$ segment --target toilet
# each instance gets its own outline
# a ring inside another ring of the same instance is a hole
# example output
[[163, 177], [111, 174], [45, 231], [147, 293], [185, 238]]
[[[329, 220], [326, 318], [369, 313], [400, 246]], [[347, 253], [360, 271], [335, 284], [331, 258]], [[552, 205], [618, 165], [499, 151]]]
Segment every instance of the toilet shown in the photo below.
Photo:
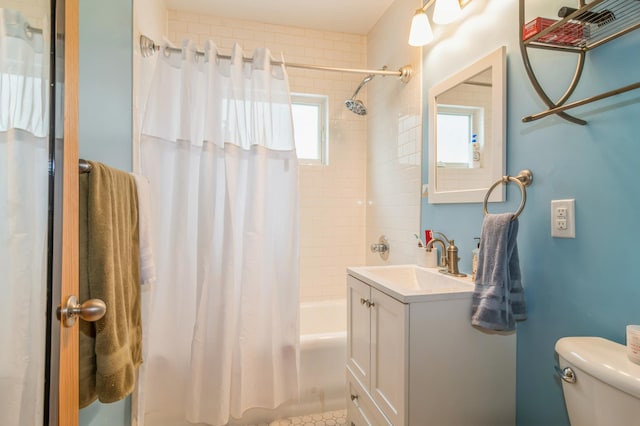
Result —
[[559, 357], [559, 367], [563, 391], [570, 422], [572, 426], [640, 425], [640, 366], [627, 359], [626, 346], [598, 337], [563, 337], [556, 342], [555, 350]]

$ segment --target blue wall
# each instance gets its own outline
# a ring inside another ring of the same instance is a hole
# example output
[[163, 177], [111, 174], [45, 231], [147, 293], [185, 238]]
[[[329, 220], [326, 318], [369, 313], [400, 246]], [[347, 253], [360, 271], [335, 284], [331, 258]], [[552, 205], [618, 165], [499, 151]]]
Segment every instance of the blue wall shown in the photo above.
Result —
[[80, 117], [79, 130], [80, 144], [79, 149], [81, 158], [100, 161], [110, 166], [126, 170], [132, 170], [132, 27], [132, 0], [113, 0], [109, 1], [89, 0], [80, 0]]
[[[526, 125], [520, 121], [522, 117], [545, 109], [526, 77], [518, 42], [518, 2], [475, 0], [464, 12], [462, 23], [445, 28], [437, 27], [435, 44], [423, 50], [424, 116], [423, 182], [427, 180], [427, 94], [429, 87], [500, 45], [507, 45], [508, 72], [507, 173], [513, 175], [526, 167], [533, 171], [534, 181], [527, 191], [527, 205], [521, 216], [518, 243], [529, 318], [518, 325], [517, 364], [517, 425], [568, 425], [560, 384], [554, 376], [554, 344], [559, 337], [571, 335], [596, 335], [624, 344], [625, 324], [640, 324], [640, 281], [634, 268], [640, 239], [640, 188], [637, 176], [640, 169], [640, 91], [631, 92], [575, 109], [574, 114], [588, 121], [588, 126], [578, 126], [552, 116]], [[598, 48], [588, 54], [583, 78], [572, 100], [576, 100], [639, 81], [640, 74], [640, 31]], [[479, 236], [483, 217], [481, 204], [429, 204], [423, 199], [421, 225], [425, 228], [440, 230], [459, 243], [463, 270], [469, 271], [473, 237]], [[534, 68], [555, 98], [564, 91], [572, 75], [575, 61], [574, 55], [555, 52], [537, 51], [532, 59]], [[555, 239], [550, 236], [550, 200], [576, 198], [576, 239]], [[514, 211], [520, 202], [519, 190], [509, 184], [506, 203], [490, 205], [491, 212]], [[554, 17], [558, 2], [550, 0], [529, 0], [548, 17]]]
[[[79, 154], [81, 158], [99, 161], [116, 168], [130, 171], [132, 166], [132, 0], [113, 0], [109, 1], [87, 0], [80, 0], [80, 41]], [[97, 402], [80, 411], [80, 425], [85, 426], [122, 426], [130, 424], [131, 401], [127, 399], [110, 405]]]

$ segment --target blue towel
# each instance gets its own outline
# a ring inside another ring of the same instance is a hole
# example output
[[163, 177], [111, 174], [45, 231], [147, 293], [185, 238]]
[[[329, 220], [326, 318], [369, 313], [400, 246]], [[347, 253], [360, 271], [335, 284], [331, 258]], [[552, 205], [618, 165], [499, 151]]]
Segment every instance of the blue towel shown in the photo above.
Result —
[[472, 312], [471, 321], [472, 325], [496, 331], [513, 331], [516, 327], [515, 321], [526, 320], [526, 309], [520, 271], [517, 243], [518, 222], [510, 212], [504, 214], [486, 215], [483, 223], [477, 273], [475, 281], [475, 288], [472, 300]]

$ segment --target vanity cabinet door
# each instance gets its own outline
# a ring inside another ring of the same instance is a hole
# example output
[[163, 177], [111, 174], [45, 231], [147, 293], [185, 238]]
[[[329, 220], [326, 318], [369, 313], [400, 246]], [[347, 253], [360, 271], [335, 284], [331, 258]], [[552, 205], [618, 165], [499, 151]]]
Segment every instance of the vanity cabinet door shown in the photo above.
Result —
[[349, 370], [347, 374], [348, 389], [347, 408], [347, 415], [351, 426], [394, 426], [379, 410], [372, 401], [367, 393]]
[[365, 302], [371, 299], [370, 291], [370, 287], [366, 284], [348, 275], [347, 282], [348, 295], [347, 302], [347, 337], [347, 365], [356, 378], [366, 387], [368, 388], [370, 384], [371, 346], [370, 337], [371, 333], [370, 322], [370, 315], [371, 309]]
[[371, 373], [370, 392], [373, 399], [393, 425], [404, 425], [406, 420], [408, 399], [408, 323], [409, 305], [406, 305], [371, 287], [371, 300], [373, 304], [371, 308]]

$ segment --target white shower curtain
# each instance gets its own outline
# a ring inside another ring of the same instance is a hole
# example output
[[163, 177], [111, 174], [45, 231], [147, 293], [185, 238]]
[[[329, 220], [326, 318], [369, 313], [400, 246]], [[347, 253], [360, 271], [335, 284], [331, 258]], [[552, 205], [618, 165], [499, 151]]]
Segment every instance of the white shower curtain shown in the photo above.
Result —
[[153, 425], [176, 425], [192, 423], [223, 425], [252, 407], [273, 408], [298, 396], [298, 219], [297, 168], [287, 75], [283, 66], [272, 66], [268, 49], [254, 50], [252, 63], [244, 63], [242, 50], [235, 45], [231, 60], [217, 59], [215, 46], [208, 42], [203, 57], [196, 56], [194, 43], [184, 43], [182, 55], [160, 53], [141, 129], [141, 167], [151, 186], [155, 228], [157, 273], [144, 330], [147, 349], [138, 405], [138, 423]]
[[[27, 22], [19, 12], [0, 8], [0, 279], [2, 295], [0, 299], [0, 347], [2, 351], [0, 358], [0, 425], [41, 425], [43, 418], [45, 345], [46, 325], [46, 259], [48, 192], [48, 54], [48, 37], [25, 32]], [[49, 34], [44, 21], [43, 35]]]

